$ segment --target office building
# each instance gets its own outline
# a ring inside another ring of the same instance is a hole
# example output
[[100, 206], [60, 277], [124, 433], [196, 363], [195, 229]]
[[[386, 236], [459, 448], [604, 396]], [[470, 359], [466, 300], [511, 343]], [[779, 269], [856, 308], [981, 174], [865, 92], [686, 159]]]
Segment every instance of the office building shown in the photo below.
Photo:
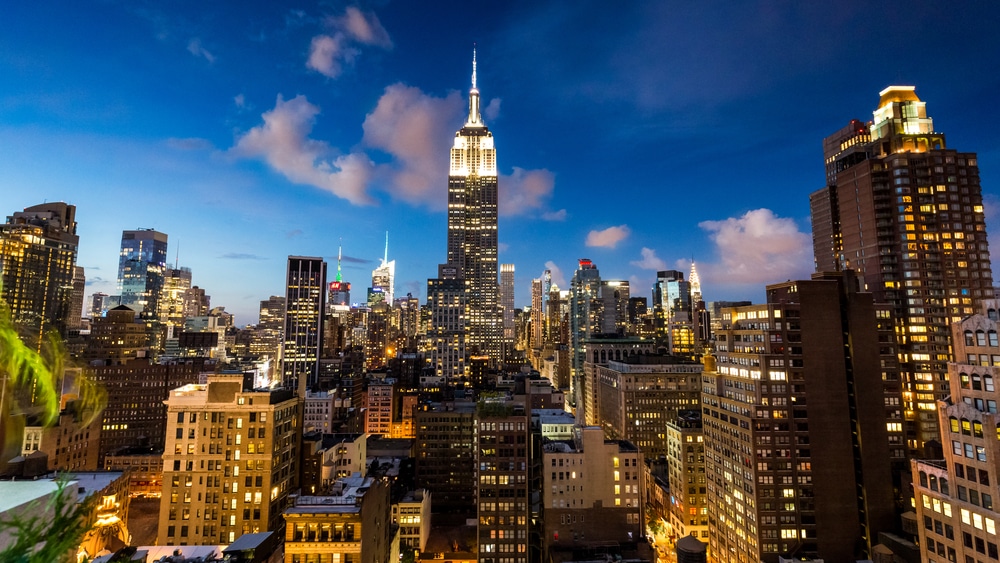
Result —
[[319, 361], [323, 352], [324, 314], [325, 310], [327, 265], [321, 257], [288, 256], [287, 264], [284, 341], [282, 356], [282, 383], [288, 389], [310, 388], [318, 383], [319, 371]]
[[526, 563], [534, 558], [528, 554], [534, 536], [536, 522], [531, 518], [533, 511], [531, 492], [537, 491], [540, 484], [532, 483], [534, 464], [542, 457], [532, 450], [535, 441], [530, 424], [530, 413], [521, 405], [514, 404], [501, 398], [488, 398], [479, 400], [476, 414], [477, 426], [475, 450], [478, 454], [478, 482], [477, 486], [479, 563]]
[[707, 499], [710, 551], [720, 563], [750, 561], [778, 562], [778, 557], [799, 557], [837, 561], [871, 559], [880, 532], [896, 528], [893, 464], [905, 463], [900, 387], [896, 370], [892, 319], [889, 307], [875, 303], [872, 293], [859, 291], [859, 282], [851, 271], [841, 273], [815, 274], [813, 279], [786, 282], [767, 286], [767, 304], [724, 310], [717, 345], [717, 368], [703, 373], [702, 420], [706, 452]]
[[335, 280], [329, 284], [329, 294], [327, 303], [331, 306], [343, 306], [348, 307], [351, 305], [350, 300], [350, 295], [351, 283], [343, 281], [342, 272], [342, 245], [338, 247], [338, 253], [337, 270]]
[[531, 291], [531, 307], [530, 311], [531, 329], [530, 346], [534, 349], [541, 349], [544, 344], [545, 323], [544, 306], [544, 296], [542, 290], [542, 278], [537, 278], [532, 280]]
[[949, 394], [946, 378], [950, 347], [950, 324], [977, 311], [981, 301], [994, 295], [977, 155], [946, 147], [944, 134], [936, 130], [913, 86], [891, 86], [880, 92], [880, 101], [869, 124], [855, 120], [823, 141], [828, 185], [810, 195], [815, 260], [819, 272], [850, 268], [856, 270], [865, 290], [871, 292], [877, 302], [889, 303], [898, 324], [900, 371], [903, 377], [907, 442], [912, 452], [920, 450], [927, 441], [938, 438], [936, 404]]
[[503, 336], [505, 345], [509, 347], [512, 346], [515, 338], [514, 310], [515, 296], [515, 264], [501, 264], [500, 269], [500, 301], [503, 313]]
[[158, 320], [159, 304], [165, 282], [168, 236], [153, 229], [123, 230], [119, 257], [118, 284], [120, 296], [120, 304], [131, 307], [145, 320]]
[[[395, 260], [391, 261], [388, 260], [388, 231], [386, 237], [385, 253], [379, 265], [372, 273], [372, 294], [377, 294], [381, 301], [389, 305], [393, 304], [394, 295]], [[370, 297], [368, 301], [370, 305], [374, 303]], [[338, 261], [338, 272], [339, 270], [339, 259]]]
[[681, 538], [691, 536], [697, 537], [706, 542], [709, 536], [705, 453], [705, 447], [701, 421], [701, 412], [697, 410], [680, 411], [676, 419], [666, 424], [667, 444], [667, 469], [666, 474], [671, 500], [668, 507], [668, 518], [673, 536]]
[[298, 466], [301, 437], [301, 403], [290, 390], [244, 391], [243, 376], [212, 375], [206, 384], [191, 384], [171, 390], [167, 402], [166, 446], [163, 457], [163, 489], [159, 519], [159, 542], [168, 545], [199, 545], [228, 544], [245, 534], [279, 530], [289, 494], [298, 488]]
[[95, 382], [107, 392], [107, 401], [102, 417], [98, 462], [103, 467], [108, 456], [130, 448], [144, 447], [154, 451], [163, 451], [167, 422], [167, 408], [164, 404], [171, 390], [185, 385], [197, 383], [204, 374], [214, 372], [216, 362], [201, 358], [155, 363], [146, 357], [95, 364], [87, 368]]
[[74, 271], [72, 285], [71, 301], [67, 321], [67, 328], [72, 329], [79, 329], [83, 327], [83, 309], [85, 296], [86, 282], [85, 269], [80, 266], [75, 266]]
[[480, 96], [476, 81], [476, 63], [474, 55], [468, 117], [464, 125], [456, 134], [450, 154], [450, 167], [448, 185], [448, 213], [447, 264], [458, 268], [460, 278], [464, 280], [467, 304], [464, 322], [467, 353], [488, 356], [493, 363], [501, 360], [502, 322], [501, 305], [498, 298], [498, 193], [496, 156], [493, 136], [483, 121], [480, 110]]
[[192, 274], [190, 268], [171, 268], [167, 267], [165, 271], [163, 288], [158, 303], [158, 319], [169, 327], [174, 327], [178, 329], [183, 326], [186, 319], [185, 297], [192, 286]]
[[654, 460], [668, 453], [666, 425], [675, 420], [682, 410], [698, 410], [703, 365], [680, 357], [663, 355], [631, 353], [618, 360], [609, 360], [606, 365], [595, 365], [594, 379], [588, 382], [588, 402], [596, 415], [594, 424], [603, 428], [606, 435], [612, 439], [627, 440], [636, 445], [647, 459]]
[[2, 297], [9, 308], [12, 321], [30, 341], [26, 343], [33, 347], [40, 346], [45, 331], [56, 330], [65, 337], [72, 311], [74, 275], [79, 238], [76, 233], [75, 206], [59, 202], [53, 202], [28, 207], [7, 217], [6, 223], [0, 226], [0, 277]]
[[427, 332], [427, 356], [430, 367], [434, 369], [437, 378], [450, 382], [459, 382], [467, 379], [466, 367], [467, 321], [468, 292], [459, 267], [449, 264], [443, 264], [438, 266], [438, 278], [428, 280], [428, 307], [431, 317]]
[[684, 279], [684, 273], [676, 270], [666, 270], [657, 273], [657, 280], [653, 288], [654, 316], [658, 340], [667, 347], [672, 354], [688, 357], [695, 356], [695, 330], [693, 314], [692, 282]]
[[542, 446], [541, 470], [544, 484], [542, 490], [544, 517], [544, 540], [546, 552], [583, 550], [596, 545], [607, 547], [645, 542], [644, 469], [642, 454], [632, 443], [621, 440], [605, 440], [603, 431], [598, 427], [575, 426], [569, 439], [545, 441]]
[[937, 404], [944, 460], [912, 460], [912, 478], [920, 547], [924, 551], [923, 562], [998, 560], [997, 524], [1000, 520], [1000, 510], [993, 499], [1000, 499], [1000, 441], [994, 432], [1000, 432], [1000, 419], [996, 384], [1000, 376], [1000, 345], [998, 341], [998, 313], [1000, 302], [990, 299], [983, 301], [981, 312], [953, 324], [952, 335], [956, 359], [948, 364], [950, 396]]
[[400, 546], [412, 549], [421, 552], [425, 551], [430, 533], [432, 517], [431, 508], [432, 504], [430, 491], [423, 489], [409, 491], [398, 501], [391, 505], [392, 522], [399, 526]]
[[262, 360], [266, 359], [268, 367], [267, 374], [270, 379], [280, 370], [281, 354], [283, 347], [283, 339], [285, 319], [285, 298], [281, 296], [271, 296], [266, 300], [260, 301], [259, 314], [259, 320], [253, 331], [249, 347], [249, 352], [251, 356]]
[[476, 466], [475, 439], [475, 403], [467, 400], [426, 404], [415, 412], [415, 486], [431, 491], [434, 499], [433, 508], [434, 512], [459, 512], [469, 514], [475, 513], [477, 483], [475, 471]]

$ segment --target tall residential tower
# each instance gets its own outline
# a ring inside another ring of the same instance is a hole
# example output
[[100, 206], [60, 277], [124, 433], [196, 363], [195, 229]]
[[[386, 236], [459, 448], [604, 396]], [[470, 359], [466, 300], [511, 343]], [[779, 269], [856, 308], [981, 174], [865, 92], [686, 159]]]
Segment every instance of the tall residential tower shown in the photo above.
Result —
[[891, 304], [896, 322], [908, 446], [915, 450], [938, 437], [936, 408], [950, 393], [947, 381], [947, 365], [950, 355], [950, 324], [976, 312], [982, 300], [993, 296], [992, 281], [977, 154], [946, 148], [944, 134], [934, 130], [933, 123], [913, 86], [891, 86], [882, 91], [873, 121], [867, 124], [854, 120], [823, 142], [828, 186], [810, 195], [816, 265], [818, 270], [856, 269], [864, 291], [870, 291], [876, 301]]

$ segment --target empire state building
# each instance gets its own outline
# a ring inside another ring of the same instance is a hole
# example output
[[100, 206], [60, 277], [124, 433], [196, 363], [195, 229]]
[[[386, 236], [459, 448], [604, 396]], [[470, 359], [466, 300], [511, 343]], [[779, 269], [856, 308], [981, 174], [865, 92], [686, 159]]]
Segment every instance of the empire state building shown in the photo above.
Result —
[[474, 52], [468, 116], [464, 125], [456, 134], [450, 154], [450, 168], [448, 190], [448, 216], [447, 263], [456, 269], [457, 276], [464, 280], [466, 302], [465, 337], [466, 350], [469, 355], [489, 356], [493, 362], [500, 361], [502, 336], [502, 317], [498, 297], [498, 179], [493, 135], [483, 122], [480, 110], [480, 97], [476, 82], [476, 61]]

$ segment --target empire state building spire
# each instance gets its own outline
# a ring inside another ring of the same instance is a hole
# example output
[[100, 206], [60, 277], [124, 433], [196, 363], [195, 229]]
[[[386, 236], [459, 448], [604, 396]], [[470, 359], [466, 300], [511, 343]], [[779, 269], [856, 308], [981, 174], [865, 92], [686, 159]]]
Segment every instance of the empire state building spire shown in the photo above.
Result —
[[480, 98], [477, 86], [477, 74], [476, 51], [474, 47], [472, 69], [472, 76], [469, 103], [469, 113], [468, 118], [465, 124], [467, 127], [472, 126], [484, 126], [480, 111]]

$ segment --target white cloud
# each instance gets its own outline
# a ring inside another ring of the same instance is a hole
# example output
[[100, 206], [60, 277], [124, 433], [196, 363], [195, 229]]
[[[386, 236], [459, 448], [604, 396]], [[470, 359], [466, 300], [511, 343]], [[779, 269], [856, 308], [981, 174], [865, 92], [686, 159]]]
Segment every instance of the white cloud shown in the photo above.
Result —
[[294, 183], [310, 185], [326, 190], [355, 204], [370, 204], [374, 201], [366, 192], [366, 185], [372, 173], [373, 165], [366, 155], [359, 153], [337, 155], [335, 150], [325, 142], [308, 138], [320, 109], [301, 95], [286, 101], [279, 95], [274, 108], [262, 114], [264, 123], [253, 128], [237, 140], [232, 152], [240, 156], [262, 158], [273, 168]]
[[551, 274], [552, 284], [558, 286], [561, 290], [565, 290], [569, 289], [566, 279], [561, 269], [552, 261], [547, 261], [545, 264], [545, 268], [549, 270]]
[[499, 115], [501, 103], [501, 98], [492, 98], [486, 107], [482, 110], [484, 117], [487, 122], [495, 121]]
[[521, 215], [531, 210], [541, 208], [552, 195], [554, 188], [554, 174], [546, 169], [528, 170], [514, 166], [511, 175], [501, 175], [498, 181], [499, 185], [499, 215], [504, 216], [512, 216]]
[[657, 257], [654, 249], [643, 247], [641, 251], [642, 260], [631, 261], [630, 264], [645, 270], [652, 270], [657, 271], [666, 269], [666, 263], [661, 258]]
[[306, 63], [307, 68], [314, 70], [330, 78], [335, 78], [341, 74], [345, 66], [353, 64], [361, 52], [355, 45], [375, 46], [384, 49], [391, 49], [393, 45], [387, 32], [373, 13], [365, 13], [354, 7], [348, 7], [342, 16], [326, 18], [326, 23], [332, 32], [314, 36], [311, 42], [309, 56]]
[[601, 231], [593, 230], [588, 233], [585, 244], [589, 247], [594, 247], [615, 248], [617, 244], [629, 236], [630, 230], [627, 225], [622, 225], [610, 227]]
[[391, 49], [393, 45], [388, 33], [383, 27], [374, 13], [363, 13], [356, 7], [347, 7], [344, 16], [330, 19], [331, 24], [348, 35], [354, 40], [363, 44], [376, 46], [386, 49]]
[[447, 167], [441, 155], [447, 155], [454, 135], [454, 124], [462, 122], [464, 102], [456, 91], [443, 98], [427, 95], [418, 88], [396, 83], [386, 88], [376, 107], [365, 119], [363, 145], [384, 151], [395, 158], [395, 162], [383, 169], [394, 196], [409, 202], [426, 204], [432, 207], [446, 206]]
[[812, 246], [810, 234], [801, 232], [793, 219], [777, 217], [770, 209], [763, 208], [749, 211], [742, 216], [716, 221], [703, 221], [698, 225], [710, 234], [710, 238], [715, 244], [720, 261], [715, 264], [705, 264], [704, 271], [699, 261], [699, 270], [703, 280], [711, 279], [715, 284], [751, 284], [771, 283], [792, 279], [807, 278], [813, 268]]
[[310, 53], [306, 66], [330, 78], [336, 78], [342, 72], [344, 63], [351, 64], [359, 53], [356, 49], [345, 45], [344, 35], [338, 34], [333, 36], [323, 35], [313, 37], [310, 48]]
[[196, 57], [203, 57], [210, 63], [214, 63], [215, 59], [215, 56], [203, 47], [199, 38], [193, 38], [188, 41], [187, 50]]
[[542, 219], [548, 221], [557, 221], [559, 222], [567, 220], [567, 211], [565, 208], [557, 211], [546, 212], [541, 215]]
[[244, 94], [240, 93], [234, 97], [234, 103], [238, 108], [242, 108], [246, 107], [246, 100]]

